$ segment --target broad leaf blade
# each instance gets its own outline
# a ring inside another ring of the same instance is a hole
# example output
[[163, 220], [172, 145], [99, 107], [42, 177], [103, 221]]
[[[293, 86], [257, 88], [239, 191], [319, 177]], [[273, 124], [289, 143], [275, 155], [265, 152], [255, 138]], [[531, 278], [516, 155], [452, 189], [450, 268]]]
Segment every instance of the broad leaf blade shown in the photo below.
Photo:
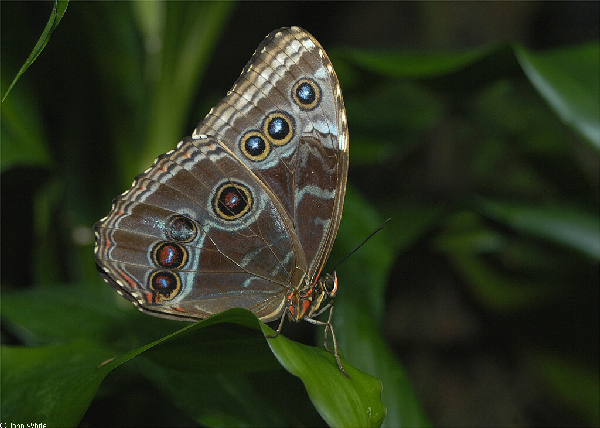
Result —
[[3, 346], [1, 350], [2, 421], [42, 421], [49, 426], [71, 427], [77, 425], [88, 407], [104, 377], [125, 359], [114, 360], [110, 352], [87, 340], [80, 340], [65, 344], [34, 348]]
[[[600, 69], [600, 46], [596, 43], [549, 53], [534, 53], [520, 46], [515, 47], [516, 55], [524, 71], [534, 86], [542, 96], [558, 114], [565, 123], [571, 126], [598, 149], [600, 149], [600, 83], [598, 77], [598, 73]], [[576, 63], [578, 70], [573, 70], [569, 67]]]
[[[269, 346], [281, 364], [291, 373], [301, 378], [313, 403], [325, 421], [332, 427], [346, 427], [350, 426], [373, 427], [379, 427], [382, 423], [386, 413], [386, 409], [381, 401], [381, 381], [352, 367], [342, 359], [344, 367], [348, 374], [349, 378], [342, 374], [338, 367], [334, 355], [321, 348], [314, 348], [291, 341], [280, 334], [277, 338], [269, 338]], [[275, 332], [264, 324], [261, 326], [265, 335], [271, 335]]]
[[[165, 381], [173, 372], [191, 378], [203, 378], [204, 390], [196, 391], [191, 383], [186, 391], [194, 396], [180, 407], [187, 411], [211, 388], [221, 391], [214, 399], [215, 406], [227, 397], [227, 403], [239, 395], [224, 386], [235, 379], [250, 388], [254, 388], [244, 373], [275, 370], [280, 367], [268, 346], [274, 341], [292, 354], [285, 361], [302, 357], [307, 367], [320, 367], [319, 376], [306, 380], [305, 366], [299, 370], [310, 396], [320, 413], [334, 425], [346, 425], [345, 421], [365, 422], [356, 416], [360, 409], [372, 411], [370, 426], [378, 426], [384, 414], [380, 400], [380, 382], [346, 364], [346, 368], [358, 384], [350, 388], [352, 401], [346, 391], [342, 400], [332, 398], [330, 385], [340, 381], [345, 389], [347, 380], [339, 371], [332, 355], [321, 349], [295, 344], [282, 336], [276, 339], [265, 339], [260, 329], [273, 332], [257, 320], [256, 316], [247, 310], [233, 309], [197, 323], [187, 325], [178, 331], [125, 353], [116, 350], [140, 341], [180, 324], [147, 316], [136, 311], [110, 311], [111, 303], [104, 301], [106, 294], [100, 292], [101, 300], [85, 294], [101, 291], [93, 287], [37, 289], [26, 292], [4, 293], [3, 314], [15, 332], [23, 337], [32, 336], [34, 344], [40, 340], [73, 339], [84, 334], [93, 340], [75, 340], [66, 345], [32, 348], [6, 348], [2, 369], [12, 375], [3, 377], [3, 405], [7, 415], [19, 420], [26, 414], [51, 422], [54, 426], [75, 426], [85, 412], [103, 378], [115, 367], [143, 353], [153, 364], [152, 372], [141, 370], [144, 374], [170, 392]], [[66, 314], [76, 319], [86, 319], [85, 312], [92, 317], [79, 328], [67, 327], [70, 332], [65, 334], [40, 324], [35, 316], [36, 309], [43, 309], [45, 304], [44, 318], [50, 324], [62, 325]], [[256, 412], [248, 411], [254, 406], [241, 399], [242, 409], [223, 415], [221, 420], [242, 421], [250, 425], [258, 423]], [[201, 423], [220, 425], [214, 421], [219, 416], [202, 407], [190, 414]], [[272, 424], [276, 424], [289, 416], [287, 411], [263, 416]], [[81, 314], [73, 316], [76, 301], [94, 303], [88, 308], [80, 308]], [[38, 402], [45, 400], [49, 403], [32, 413]], [[31, 394], [40, 385], [44, 385], [42, 392]], [[28, 308], [31, 304], [31, 311], [19, 312], [18, 308]], [[77, 391], [77, 397], [67, 397], [73, 390]], [[67, 407], [60, 407], [60, 403], [68, 403]], [[95, 305], [106, 309], [94, 310]], [[355, 401], [359, 406], [348, 407]], [[49, 372], [58, 374], [49, 377]]]
[[481, 206], [485, 214], [495, 219], [506, 223], [518, 230], [530, 233], [576, 250], [596, 260], [600, 260], [600, 221], [597, 216], [566, 206], [552, 206], [538, 207], [498, 202], [487, 200], [481, 200]]

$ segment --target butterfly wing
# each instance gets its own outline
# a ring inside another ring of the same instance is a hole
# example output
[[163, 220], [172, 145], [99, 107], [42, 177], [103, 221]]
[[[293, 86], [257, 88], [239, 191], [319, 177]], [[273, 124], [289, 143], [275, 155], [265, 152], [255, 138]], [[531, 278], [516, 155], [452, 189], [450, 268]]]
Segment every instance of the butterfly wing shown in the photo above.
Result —
[[[252, 170], [280, 201], [293, 227], [291, 232], [299, 242], [300, 250], [296, 252], [296, 266], [305, 272], [310, 280], [314, 280], [326, 261], [336, 236], [342, 212], [348, 166], [348, 137], [346, 113], [338, 80], [329, 58], [321, 46], [310, 34], [298, 27], [275, 30], [262, 42], [227, 96], [219, 102], [195, 130], [195, 135], [202, 134], [214, 135], [223, 142]], [[277, 124], [280, 115], [286, 116], [281, 120], [290, 128], [289, 139], [277, 140], [278, 134], [270, 135], [270, 124]], [[252, 152], [252, 136], [264, 139], [265, 149]]]
[[339, 83], [328, 58], [316, 40], [298, 27], [272, 32], [259, 47], [228, 95], [215, 106], [190, 137], [183, 140], [176, 149], [158, 158], [150, 169], [136, 178], [131, 189], [116, 199], [110, 214], [95, 225], [97, 266], [104, 279], [143, 310], [158, 316], [173, 318], [203, 318], [233, 307], [248, 308], [264, 321], [274, 320], [283, 313], [287, 295], [300, 284], [305, 273], [312, 279], [318, 274], [330, 251], [341, 218], [348, 162], [347, 125]]
[[[265, 197], [265, 189], [258, 179], [221, 144], [212, 138], [185, 139], [179, 144], [177, 149], [158, 158], [150, 169], [136, 178], [131, 189], [116, 199], [110, 214], [96, 224], [96, 260], [101, 276], [142, 309], [155, 315], [173, 318], [203, 318], [233, 307], [248, 308], [264, 319], [275, 318], [282, 312], [285, 287], [290, 281], [293, 248], [283, 220], [273, 198]], [[265, 236], [273, 238], [266, 243]]]

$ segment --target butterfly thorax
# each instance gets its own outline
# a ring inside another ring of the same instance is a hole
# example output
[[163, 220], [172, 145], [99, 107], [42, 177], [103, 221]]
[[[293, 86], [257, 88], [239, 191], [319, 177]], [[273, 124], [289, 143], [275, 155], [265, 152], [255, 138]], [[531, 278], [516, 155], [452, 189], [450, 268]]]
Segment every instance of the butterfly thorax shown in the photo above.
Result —
[[300, 289], [294, 291], [287, 296], [287, 314], [290, 321], [298, 322], [303, 319], [312, 317], [319, 309], [324, 301], [327, 297], [334, 298], [337, 290], [337, 279], [335, 271], [333, 275], [327, 274], [323, 277], [319, 277], [314, 283], [306, 285]]

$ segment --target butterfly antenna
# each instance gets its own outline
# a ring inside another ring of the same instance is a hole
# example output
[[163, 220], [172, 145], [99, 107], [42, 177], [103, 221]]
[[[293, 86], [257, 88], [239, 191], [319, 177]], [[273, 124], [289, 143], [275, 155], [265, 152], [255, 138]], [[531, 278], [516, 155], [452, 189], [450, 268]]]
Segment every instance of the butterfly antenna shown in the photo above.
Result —
[[351, 251], [343, 258], [336, 264], [332, 270], [334, 272], [340, 264], [354, 253], [361, 247], [378, 232], [382, 229], [383, 229], [384, 225], [392, 219], [390, 218], [389, 218], [384, 221], [366, 238], [355, 248]]

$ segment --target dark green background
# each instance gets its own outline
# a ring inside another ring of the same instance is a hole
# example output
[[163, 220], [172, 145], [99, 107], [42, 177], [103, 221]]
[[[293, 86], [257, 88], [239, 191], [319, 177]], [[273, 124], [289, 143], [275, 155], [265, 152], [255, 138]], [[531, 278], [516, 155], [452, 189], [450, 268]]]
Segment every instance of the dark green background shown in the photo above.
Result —
[[[94, 271], [92, 224], [109, 211], [111, 199], [128, 188], [135, 175], [148, 167], [156, 156], [173, 148], [229, 89], [263, 37], [281, 26], [298, 25], [312, 33], [327, 51], [338, 74], [346, 102], [350, 132], [350, 165], [347, 203], [330, 267], [359, 243], [385, 218], [393, 218], [382, 231], [337, 269], [340, 285], [334, 321], [347, 362], [383, 380], [388, 427], [416, 423], [481, 426], [599, 425], [599, 269], [599, 144], [578, 126], [591, 113], [598, 138], [598, 25], [598, 2], [504, 2], [198, 3], [151, 4], [72, 2], [39, 58], [22, 76], [2, 106], [2, 344], [37, 346], [90, 338], [128, 351], [183, 326], [127, 311]], [[239, 402], [231, 402], [230, 413], [198, 417], [168, 389], [151, 360], [134, 369], [123, 367], [107, 376], [80, 425], [85, 426], [238, 425], [240, 420], [260, 425], [324, 424], [307, 400], [301, 383], [281, 372], [266, 385], [260, 373], [249, 376], [252, 393], [239, 388], [238, 395], [261, 393], [265, 404], [289, 394], [286, 404], [253, 408], [253, 419], [238, 415]], [[2, 96], [35, 45], [50, 16], [52, 2], [1, 2]], [[543, 95], [524, 66], [522, 46], [538, 54], [548, 78], [558, 69], [583, 87], [561, 78], [557, 80], [576, 108], [573, 121]], [[143, 331], [99, 338], [99, 329], [86, 329], [84, 318], [97, 317], [97, 326], [107, 324], [113, 309], [126, 312]], [[285, 336], [321, 346], [322, 330], [305, 323], [284, 326]], [[413, 392], [403, 381], [406, 374], [420, 404], [412, 406]], [[159, 38], [163, 50], [147, 50]], [[44, 304], [58, 309], [46, 318]], [[213, 409], [223, 404], [203, 402]]]

